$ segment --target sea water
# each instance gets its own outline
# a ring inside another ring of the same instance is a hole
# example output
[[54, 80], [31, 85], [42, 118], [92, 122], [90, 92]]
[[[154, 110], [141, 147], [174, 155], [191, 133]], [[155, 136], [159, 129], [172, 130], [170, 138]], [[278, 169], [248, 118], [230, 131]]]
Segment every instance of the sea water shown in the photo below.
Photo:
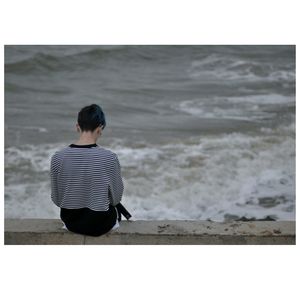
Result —
[[51, 202], [50, 159], [54, 153], [79, 139], [75, 126], [78, 112], [84, 106], [96, 103], [102, 107], [106, 115], [107, 126], [96, 144], [112, 150], [118, 155], [125, 187], [122, 202], [135, 219], [153, 220], [168, 219], [210, 220], [219, 221], [244, 217], [258, 219], [295, 220], [295, 46], [5, 46], [5, 218], [59, 218], [59, 209]]

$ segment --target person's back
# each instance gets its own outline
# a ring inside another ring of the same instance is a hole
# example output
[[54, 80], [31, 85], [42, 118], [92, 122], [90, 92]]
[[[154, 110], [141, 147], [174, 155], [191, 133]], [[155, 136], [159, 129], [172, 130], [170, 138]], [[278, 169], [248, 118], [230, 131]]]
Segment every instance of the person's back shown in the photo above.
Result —
[[[80, 123], [80, 113], [84, 112], [85, 116], [81, 119], [87, 123], [96, 122], [89, 132], [81, 133], [81, 140], [55, 153], [51, 158], [51, 199], [61, 210], [60, 215], [68, 230], [78, 233], [96, 236], [102, 235], [112, 229], [115, 224], [120, 220], [120, 216], [115, 206], [121, 201], [124, 187], [121, 175], [121, 169], [117, 155], [113, 152], [107, 149], [98, 146], [95, 142], [100, 135], [105, 125], [104, 115], [102, 109], [99, 116], [99, 110], [95, 104], [88, 107], [83, 108], [79, 114], [77, 127], [81, 130]], [[97, 116], [93, 121], [93, 111], [96, 107]], [[87, 144], [83, 142], [89, 141], [94, 143]], [[101, 113], [103, 114], [102, 121], [101, 118]]]

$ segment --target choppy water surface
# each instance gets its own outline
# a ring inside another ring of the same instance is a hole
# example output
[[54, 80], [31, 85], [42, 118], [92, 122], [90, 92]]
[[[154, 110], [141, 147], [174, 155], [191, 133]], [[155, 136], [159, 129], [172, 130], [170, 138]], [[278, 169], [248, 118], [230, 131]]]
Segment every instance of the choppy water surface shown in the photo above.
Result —
[[59, 216], [59, 209], [50, 201], [50, 157], [56, 151], [78, 140], [75, 125], [78, 111], [84, 106], [94, 103], [102, 105], [107, 117], [107, 126], [97, 144], [110, 149], [119, 155], [125, 186], [123, 202], [136, 219], [189, 219], [222, 221], [242, 217], [262, 219], [267, 217], [278, 220], [295, 220], [295, 48], [291, 46], [5, 46], [5, 216], [12, 218], [38, 217], [51, 218]]

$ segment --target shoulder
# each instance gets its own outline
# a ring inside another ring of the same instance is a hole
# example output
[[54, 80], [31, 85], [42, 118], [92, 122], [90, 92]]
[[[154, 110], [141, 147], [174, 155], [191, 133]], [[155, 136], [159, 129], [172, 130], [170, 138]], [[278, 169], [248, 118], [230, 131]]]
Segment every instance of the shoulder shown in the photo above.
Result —
[[96, 149], [103, 155], [104, 155], [109, 158], [113, 160], [115, 160], [117, 158], [117, 154], [111, 150], [103, 147], [97, 147]]
[[51, 157], [51, 160], [56, 160], [61, 158], [61, 156], [62, 158], [64, 154], [67, 150], [68, 152], [68, 147], [65, 147], [65, 148], [58, 150], [57, 149]]

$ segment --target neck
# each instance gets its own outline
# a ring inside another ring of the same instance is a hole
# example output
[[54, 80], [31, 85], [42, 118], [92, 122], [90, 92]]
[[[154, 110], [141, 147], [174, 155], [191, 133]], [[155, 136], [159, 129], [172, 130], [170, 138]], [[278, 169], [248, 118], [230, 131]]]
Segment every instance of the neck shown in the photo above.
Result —
[[92, 137], [80, 137], [79, 140], [76, 141], [75, 144], [80, 145], [94, 144], [96, 143], [96, 139]]

